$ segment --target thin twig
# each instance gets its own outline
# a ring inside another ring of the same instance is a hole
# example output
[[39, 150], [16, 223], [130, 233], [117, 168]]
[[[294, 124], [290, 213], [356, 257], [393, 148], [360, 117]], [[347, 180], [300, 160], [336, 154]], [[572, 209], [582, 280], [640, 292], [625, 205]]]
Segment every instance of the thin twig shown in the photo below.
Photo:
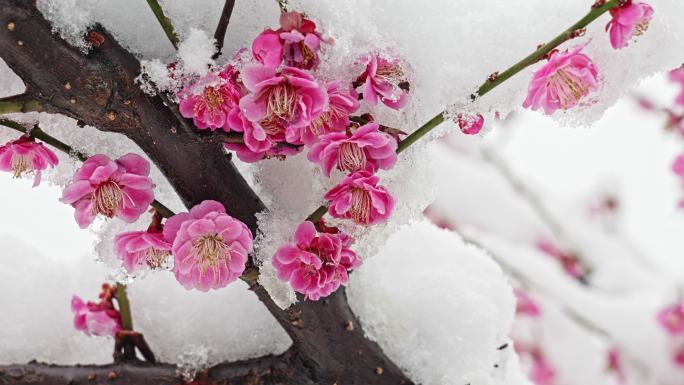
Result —
[[[489, 78], [479, 87], [477, 92], [471, 95], [471, 100], [474, 100], [484, 95], [529, 66], [534, 64], [540, 60], [546, 55], [561, 44], [575, 36], [574, 35], [575, 31], [584, 28], [603, 14], [619, 5], [619, 0], [610, 0], [599, 6], [593, 8], [582, 18], [577, 22], [550, 41], [542, 46], [526, 57], [506, 70], [498, 74], [498, 76]], [[400, 153], [412, 145], [436, 127], [445, 121], [446, 110], [436, 115], [400, 142], [397, 149], [397, 153]], [[322, 210], [325, 206], [321, 206], [313, 213], [309, 217], [313, 222], [321, 218], [315, 214], [322, 212], [326, 212]]]
[[37, 100], [33, 99], [33, 97], [27, 94], [20, 94], [2, 98], [0, 98], [0, 115], [4, 114], [13, 113], [37, 111], [43, 110], [43, 104]]
[[170, 19], [164, 14], [163, 10], [159, 4], [157, 0], [147, 0], [148, 5], [154, 14], [165, 33], [170, 42], [174, 48], [178, 49], [179, 40], [177, 36], [172, 23]]
[[[76, 158], [81, 161], [87, 160], [90, 156], [85, 153], [74, 149], [70, 146], [48, 134], [36, 125], [32, 129], [27, 129], [24, 125], [12, 120], [0, 118], [0, 125], [13, 129], [23, 134], [27, 134], [33, 138], [38, 139], [67, 154]], [[174, 212], [172, 211], [159, 201], [155, 200], [149, 205], [154, 208], [159, 214], [166, 218], [173, 216]]]
[[214, 35], [214, 38], [216, 42], [216, 51], [212, 58], [216, 59], [222, 54], [222, 50], [228, 25], [230, 21], [233, 9], [235, 4], [235, 0], [226, 0], [221, 16]]

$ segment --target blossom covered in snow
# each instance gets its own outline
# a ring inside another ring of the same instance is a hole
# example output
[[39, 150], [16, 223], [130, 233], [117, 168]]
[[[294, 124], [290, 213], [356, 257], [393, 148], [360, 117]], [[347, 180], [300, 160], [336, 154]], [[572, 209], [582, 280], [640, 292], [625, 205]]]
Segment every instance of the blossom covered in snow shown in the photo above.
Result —
[[172, 250], [174, 258], [174, 264], [173, 271], [178, 281], [187, 289], [195, 288], [201, 291], [223, 288], [238, 278], [244, 271], [248, 255], [252, 251], [253, 243], [252, 234], [245, 224], [227, 214], [223, 205], [217, 201], [206, 200], [191, 209], [188, 213], [177, 214], [167, 220], [163, 229], [164, 238], [168, 241], [172, 240]]
[[681, 86], [681, 91], [676, 100], [675, 103], [684, 106], [684, 67], [681, 67], [670, 71], [669, 76], [670, 80], [677, 83]]
[[580, 51], [587, 45], [577, 45], [570, 51], [552, 53], [547, 63], [534, 73], [528, 89], [528, 95], [522, 106], [534, 110], [542, 109], [549, 116], [559, 109], [565, 110], [575, 107], [592, 92], [598, 90], [599, 86], [598, 72], [591, 59]]
[[150, 163], [138, 155], [130, 153], [114, 160], [102, 154], [89, 157], [75, 173], [72, 183], [64, 189], [61, 202], [72, 205], [75, 209], [75, 219], [81, 228], [87, 228], [98, 214], [110, 218], [117, 217], [128, 223], [133, 223], [145, 212], [154, 199], [153, 189], [154, 185], [149, 177], [150, 169]]
[[240, 102], [240, 108], [245, 118], [255, 126], [255, 138], [262, 140], [267, 138], [273, 142], [286, 142], [292, 144], [302, 144], [302, 130], [311, 124], [328, 107], [328, 94], [326, 89], [319, 84], [313, 76], [302, 70], [291, 67], [286, 67], [281, 70], [261, 65], [254, 65], [243, 68], [242, 79], [250, 93], [242, 98]]
[[322, 136], [318, 142], [312, 146], [308, 154], [308, 159], [320, 165], [325, 175], [329, 177], [333, 168], [348, 172], [352, 172], [365, 170], [372, 173], [380, 169], [390, 170], [396, 162], [397, 141], [390, 135], [380, 131], [378, 123], [368, 123], [349, 134], [345, 133], [332, 133]]
[[220, 128], [228, 132], [227, 119], [228, 113], [237, 108], [244, 89], [237, 81], [238, 72], [230, 65], [218, 74], [211, 72], [183, 88], [177, 95], [179, 99], [179, 111], [183, 117], [192, 118], [195, 125], [198, 129], [209, 129], [213, 131]]
[[73, 295], [71, 302], [71, 310], [74, 315], [74, 327], [78, 330], [83, 332], [89, 336], [114, 336], [121, 328], [121, 323], [119, 311], [114, 309], [110, 301], [101, 301], [100, 303], [84, 302], [78, 295]]
[[373, 106], [377, 105], [378, 101], [393, 109], [398, 110], [404, 107], [408, 101], [408, 78], [405, 70], [401, 63], [398, 59], [375, 54], [371, 54], [360, 59], [359, 62], [365, 66], [364, 72], [359, 77], [356, 81], [355, 84], [363, 87], [363, 99], [369, 104]]
[[39, 186], [43, 171], [50, 167], [54, 167], [58, 165], [59, 161], [55, 153], [41, 143], [36, 142], [33, 138], [23, 134], [19, 139], [12, 141], [0, 146], [0, 171], [12, 172], [15, 178], [19, 178], [28, 173], [35, 172], [33, 187]]
[[469, 135], [475, 135], [480, 132], [484, 125], [484, 118], [480, 113], [474, 114], [467, 114], [459, 113], [457, 116], [456, 121], [460, 129], [464, 134]]
[[354, 90], [348, 90], [343, 88], [340, 81], [333, 81], [326, 84], [329, 102], [327, 108], [321, 113], [319, 117], [313, 120], [311, 124], [302, 131], [302, 140], [306, 145], [310, 146], [316, 142], [320, 136], [332, 132], [344, 131], [349, 125], [350, 121], [349, 116], [359, 109], [359, 105], [358, 96]]
[[516, 304], [516, 315], [526, 315], [535, 318], [539, 317], [541, 314], [541, 309], [535, 300], [524, 290], [520, 288], [515, 288], [514, 293], [517, 301]]
[[283, 12], [280, 17], [280, 26], [278, 30], [267, 29], [254, 39], [252, 46], [252, 53], [254, 58], [261, 63], [270, 67], [277, 67], [284, 62], [285, 65], [309, 70], [317, 68], [319, 61], [319, 53], [321, 45], [324, 41], [314, 22], [308, 19], [299, 12]]
[[309, 221], [305, 221], [298, 226], [294, 235], [294, 242], [283, 244], [276, 252], [271, 262], [276, 270], [278, 278], [283, 281], [289, 282], [294, 290], [305, 295], [305, 299], [316, 300], [329, 295], [342, 285], [346, 286], [348, 282], [348, 271], [360, 266], [362, 261], [353, 250], [349, 248], [352, 242], [352, 238], [343, 233], [318, 233], [313, 223]]
[[330, 201], [328, 212], [332, 217], [339, 218], [350, 219], [359, 224], [364, 225], [371, 225], [386, 222], [393, 212], [395, 205], [395, 198], [383, 187], [378, 185], [380, 178], [366, 171], [359, 171], [349, 175], [345, 178], [336, 186], [326, 193], [325, 198]]
[[132, 231], [121, 233], [115, 236], [114, 241], [115, 251], [117, 255], [122, 261], [123, 267], [131, 274], [143, 268], [158, 269], [165, 265], [168, 258], [171, 254], [171, 242], [165, 239], [161, 229], [163, 229], [159, 221], [154, 221], [146, 231]]
[[684, 302], [678, 302], [661, 310], [657, 316], [658, 321], [663, 328], [669, 333], [673, 335], [678, 335], [684, 333]]
[[606, 25], [606, 30], [609, 31], [610, 38], [610, 42], [613, 48], [618, 49], [626, 47], [632, 38], [641, 35], [647, 30], [653, 14], [654, 10], [649, 4], [641, 2], [629, 0], [625, 4], [610, 10], [612, 18], [610, 22]]

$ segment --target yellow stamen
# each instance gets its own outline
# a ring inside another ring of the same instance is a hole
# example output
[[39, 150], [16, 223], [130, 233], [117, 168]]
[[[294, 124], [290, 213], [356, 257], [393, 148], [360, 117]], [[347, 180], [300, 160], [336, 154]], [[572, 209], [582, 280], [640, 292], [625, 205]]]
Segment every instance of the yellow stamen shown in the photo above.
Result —
[[358, 188], [354, 188], [352, 191], [352, 195], [351, 206], [350, 211], [352, 219], [356, 222], [360, 224], [367, 224], [369, 223], [372, 204], [370, 194], [366, 190]]
[[359, 147], [357, 143], [350, 142], [346, 142], [341, 145], [339, 150], [337, 168], [343, 171], [352, 171], [350, 172], [361, 170], [366, 166], [366, 156], [364, 151]]
[[217, 266], [222, 259], [224, 259], [231, 249], [224, 241], [223, 237], [218, 234], [214, 233], [202, 236], [193, 242], [192, 254], [195, 258], [195, 262], [200, 265], [200, 270], [203, 271], [207, 268], [213, 268]]
[[25, 154], [14, 154], [11, 159], [11, 165], [13, 173], [14, 178], [19, 178], [25, 173], [32, 170], [33, 158], [33, 153], [30, 152]]
[[123, 194], [118, 184], [112, 181], [108, 181], [101, 184], [95, 191], [92, 198], [93, 200], [93, 210], [95, 214], [101, 214], [111, 218], [115, 215], [118, 208], [122, 205], [123, 199]]

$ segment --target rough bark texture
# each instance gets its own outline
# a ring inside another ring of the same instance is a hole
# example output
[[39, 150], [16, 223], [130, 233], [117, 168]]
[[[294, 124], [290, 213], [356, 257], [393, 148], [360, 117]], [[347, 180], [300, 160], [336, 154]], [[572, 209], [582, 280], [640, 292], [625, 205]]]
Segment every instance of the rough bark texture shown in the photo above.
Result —
[[[139, 74], [139, 63], [135, 57], [120, 46], [111, 35], [99, 27], [91, 32], [91, 40], [97, 43], [86, 56], [51, 33], [51, 27], [30, 0], [0, 0], [0, 55], [25, 82], [28, 94], [41, 102], [44, 111], [66, 115], [104, 131], [126, 135], [154, 160], [188, 207], [208, 198], [223, 202], [230, 214], [243, 221], [256, 232], [256, 214], [265, 208], [222, 150], [220, 138], [198, 134], [158, 97], [151, 97], [143, 93], [134, 80]], [[293, 346], [284, 355], [219, 365], [207, 371], [207, 378], [197, 383], [238, 384], [326, 384], [332, 385], [411, 384], [400, 369], [384, 355], [378, 345], [365, 338], [361, 326], [349, 307], [343, 290], [317, 302], [301, 302], [284, 311], [278, 308], [262, 286], [251, 281], [251, 288], [293, 340]], [[87, 383], [113, 383], [128, 384], [148, 382], [162, 384], [181, 383], [172, 366], [162, 365], [119, 364], [111, 366], [83, 367], [64, 367], [32, 363], [25, 365], [0, 366], [0, 383], [68, 384]], [[111, 371], [116, 372], [116, 378], [108, 379]], [[5, 27], [11, 22], [15, 24], [12, 30]]]

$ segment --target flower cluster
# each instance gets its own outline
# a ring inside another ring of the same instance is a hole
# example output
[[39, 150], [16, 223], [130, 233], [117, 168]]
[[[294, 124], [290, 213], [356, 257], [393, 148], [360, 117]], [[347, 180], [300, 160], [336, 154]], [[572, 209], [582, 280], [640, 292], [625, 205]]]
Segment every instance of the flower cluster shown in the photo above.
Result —
[[113, 307], [113, 301], [116, 291], [116, 289], [105, 283], [99, 296], [100, 302], [96, 303], [92, 302], [85, 302], [77, 295], [73, 296], [71, 302], [71, 309], [74, 316], [74, 327], [89, 336], [114, 336], [121, 328], [121, 319], [119, 311]]
[[672, 354], [673, 361], [676, 365], [684, 367], [684, 301], [680, 299], [676, 302], [662, 309], [657, 315], [657, 319], [662, 328], [668, 333], [678, 347]]
[[39, 186], [42, 176], [42, 172], [49, 167], [54, 167], [58, 165], [59, 161], [54, 152], [42, 144], [35, 141], [35, 139], [26, 134], [15, 140], [0, 146], [0, 170], [13, 173], [15, 178], [19, 178], [28, 173], [35, 173], [33, 187]]

